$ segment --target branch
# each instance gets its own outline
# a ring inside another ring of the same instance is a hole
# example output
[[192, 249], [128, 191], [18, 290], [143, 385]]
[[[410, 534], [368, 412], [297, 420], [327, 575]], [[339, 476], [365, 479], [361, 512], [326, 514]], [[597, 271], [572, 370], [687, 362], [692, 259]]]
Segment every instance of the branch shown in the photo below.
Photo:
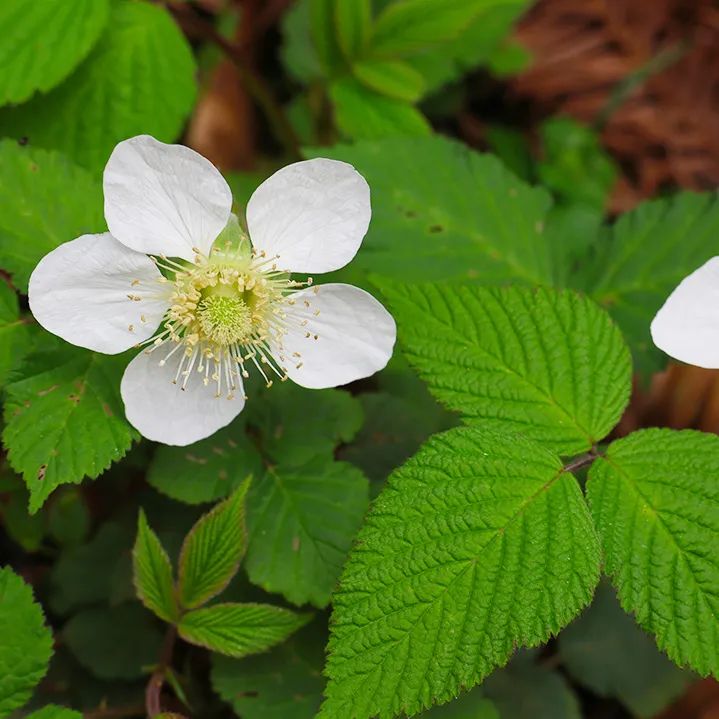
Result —
[[166, 673], [171, 664], [174, 647], [177, 635], [175, 625], [169, 626], [165, 636], [159, 664], [151, 676], [146, 688], [145, 697], [145, 704], [147, 716], [150, 719], [162, 713], [160, 698], [166, 677]]

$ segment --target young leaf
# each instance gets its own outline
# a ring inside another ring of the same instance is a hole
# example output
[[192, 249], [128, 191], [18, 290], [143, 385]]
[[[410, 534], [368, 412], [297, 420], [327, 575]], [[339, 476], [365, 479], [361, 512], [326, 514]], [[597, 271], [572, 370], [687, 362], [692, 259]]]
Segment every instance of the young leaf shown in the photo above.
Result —
[[343, 572], [339, 590], [335, 593], [330, 655], [325, 672], [329, 678], [321, 719], [390, 717], [404, 712], [411, 715], [432, 704], [449, 702], [460, 690], [477, 684], [496, 667], [505, 663], [517, 645], [537, 645], [568, 623], [590, 599], [599, 576], [599, 546], [578, 482], [563, 467], [557, 456], [521, 436], [503, 435], [475, 428], [458, 428], [432, 438], [417, 455], [390, 477], [388, 485], [374, 503]]
[[0, 64], [3, 68], [0, 78], [0, 105], [25, 102], [36, 90], [45, 92], [61, 82], [84, 58], [97, 40], [108, 18], [108, 0], [46, 0], [39, 2], [22, 0], [0, 4], [0, 34], [4, 39], [0, 52]]
[[179, 615], [174, 585], [172, 568], [169, 558], [160, 541], [147, 522], [145, 514], [141, 509], [139, 514], [137, 535], [133, 551], [133, 577], [137, 594], [145, 606], [162, 619], [171, 623], [176, 622]]
[[86, 233], [102, 231], [105, 227], [101, 184], [90, 173], [74, 165], [58, 153], [35, 148], [23, 147], [13, 140], [1, 140], [0, 145], [0, 264], [12, 274], [15, 286], [26, 293], [29, 276], [40, 259], [61, 244]]
[[423, 76], [409, 64], [399, 61], [366, 60], [355, 62], [352, 66], [352, 72], [361, 83], [370, 89], [392, 98], [409, 103], [416, 102], [423, 94], [425, 87]]
[[351, 60], [359, 55], [363, 50], [370, 35], [372, 23], [372, 5], [371, 0], [334, 0], [334, 17], [338, 42], [346, 59]]
[[520, 432], [564, 456], [588, 450], [616, 425], [628, 401], [631, 388], [631, 365], [628, 351], [619, 332], [606, 313], [589, 300], [569, 291], [559, 292], [547, 289], [454, 287], [440, 284], [415, 285], [381, 282], [381, 286], [399, 326], [407, 359], [417, 367], [432, 393], [450, 408], [461, 412], [467, 422], [479, 422], [503, 430]]
[[366, 88], [352, 77], [346, 77], [332, 83], [330, 87], [330, 95], [333, 105], [337, 127], [345, 137], [357, 140], [375, 140], [389, 137], [406, 136], [416, 137], [429, 135], [431, 131], [429, 123], [419, 110], [402, 101], [379, 94]]
[[29, 343], [29, 334], [25, 322], [20, 319], [18, 298], [14, 290], [4, 281], [0, 278], [0, 388], [4, 385], [8, 375], [12, 370], [18, 367], [27, 351], [27, 347]]
[[316, 621], [300, 630], [287, 641], [279, 645], [266, 654], [239, 660], [213, 653], [211, 678], [213, 689], [232, 706], [236, 714], [244, 719], [314, 719], [320, 707], [325, 682], [322, 676], [324, 656], [325, 633]]
[[191, 609], [199, 606], [218, 594], [225, 588], [237, 571], [247, 546], [245, 522], [245, 498], [250, 483], [247, 479], [228, 499], [215, 506], [211, 511], [200, 518], [185, 539], [181, 551], [179, 563], [179, 596], [182, 607]]
[[495, 157], [476, 153], [459, 143], [436, 136], [424, 138], [399, 138], [317, 150], [310, 154], [350, 162], [364, 175], [372, 188], [372, 224], [353, 266], [358, 270], [366, 270], [408, 282], [445, 279], [486, 283], [524, 282], [533, 286], [551, 284], [553, 279], [552, 250], [543, 233], [543, 223], [552, 200], [546, 190], [529, 186], [517, 178]]
[[371, 52], [374, 57], [396, 57], [421, 50], [429, 46], [452, 39], [461, 33], [483, 9], [483, 3], [465, 0], [400, 0], [390, 4], [376, 19], [371, 40]]
[[49, 705], [26, 716], [26, 719], [83, 719], [82, 714], [73, 710], [67, 708], [54, 705]]
[[617, 698], [634, 716], [646, 718], [657, 716], [670, 703], [681, 695], [688, 684], [696, 678], [692, 673], [680, 669], [658, 650], [652, 638], [639, 628], [633, 618], [621, 609], [614, 591], [607, 582], [601, 582], [597, 590], [592, 605], [559, 635], [559, 654], [563, 665], [573, 678], [599, 696]]
[[26, 137], [35, 145], [62, 150], [83, 165], [97, 171], [101, 170], [116, 143], [131, 136], [146, 132], [163, 141], [173, 141], [178, 135], [193, 104], [196, 91], [194, 59], [190, 48], [182, 33], [164, 8], [149, 3], [120, 0], [111, 4], [107, 28], [88, 57], [66, 81], [45, 96], [36, 98], [16, 108], [4, 110], [0, 115], [0, 133], [17, 138]]
[[309, 621], [311, 614], [299, 614], [283, 608], [260, 604], [236, 604], [224, 603], [192, 611], [183, 616], [178, 628], [180, 636], [187, 641], [225, 655], [237, 658], [250, 654], [262, 652], [284, 640], [291, 634]]
[[642, 370], [653, 370], [662, 366], [661, 353], [653, 347], [649, 330], [651, 320], [668, 296], [681, 280], [719, 252], [719, 193], [697, 194], [686, 192], [672, 198], [648, 201], [620, 217], [607, 237], [593, 244], [590, 255], [582, 263], [584, 271], [575, 276], [576, 285], [589, 292], [599, 304], [608, 309], [629, 341], [637, 362]]
[[51, 368], [33, 375], [33, 368], [27, 367], [26, 377], [6, 386], [5, 425], [3, 436], [11, 466], [23, 475], [30, 492], [30, 512], [36, 512], [55, 488], [64, 483], [80, 483], [85, 476], [95, 478], [126, 453], [137, 434], [124, 418], [124, 410], [119, 394], [120, 377], [127, 363], [127, 357], [102, 355], [64, 346], [62, 353], [42, 357], [42, 364]]
[[148, 470], [147, 481], [162, 493], [174, 499], [191, 504], [214, 502], [227, 496], [250, 476], [258, 478], [264, 470], [262, 458], [253, 442], [248, 437], [242, 416], [208, 438], [188, 447], [158, 446]]
[[677, 664], [688, 665], [701, 674], [719, 676], [719, 485], [719, 436], [687, 430], [650, 429], [636, 432], [611, 444], [605, 457], [597, 460], [591, 467], [587, 489], [591, 510], [605, 554], [605, 567], [616, 584], [623, 609], [634, 613], [640, 625], [655, 635], [658, 644]]
[[8, 568], [0, 568], [0, 716], [6, 716], [25, 703], [29, 698], [34, 688], [46, 674], [52, 651], [53, 640], [52, 635], [45, 623], [42, 609], [34, 602], [32, 589]]
[[368, 502], [368, 481], [358, 469], [346, 463], [330, 461], [320, 457], [301, 467], [277, 467], [268, 470], [264, 477], [254, 483], [248, 497], [248, 518], [249, 540], [248, 554], [245, 567], [251, 581], [268, 591], [282, 593], [290, 602], [299, 605], [309, 602], [319, 607], [326, 606], [354, 537], [361, 524]]

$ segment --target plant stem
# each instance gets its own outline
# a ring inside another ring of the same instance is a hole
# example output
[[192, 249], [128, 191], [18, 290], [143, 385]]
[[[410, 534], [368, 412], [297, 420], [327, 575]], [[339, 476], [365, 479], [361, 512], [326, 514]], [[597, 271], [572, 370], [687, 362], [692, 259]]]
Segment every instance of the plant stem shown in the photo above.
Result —
[[164, 685], [167, 671], [171, 664], [174, 647], [177, 635], [176, 627], [172, 624], [168, 629], [164, 639], [159, 663], [149, 680], [145, 694], [145, 706], [148, 719], [151, 719], [162, 712], [160, 700], [162, 689]]
[[571, 462], [564, 466], [563, 472], [572, 472], [592, 464], [600, 455], [595, 446], [590, 451], [576, 458]]

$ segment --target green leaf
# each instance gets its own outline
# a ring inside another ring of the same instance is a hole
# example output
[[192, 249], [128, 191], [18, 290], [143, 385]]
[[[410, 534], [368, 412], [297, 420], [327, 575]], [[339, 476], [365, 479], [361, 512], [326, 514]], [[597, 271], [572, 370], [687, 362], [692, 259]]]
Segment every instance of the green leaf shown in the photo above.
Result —
[[409, 64], [399, 61], [377, 60], [356, 61], [352, 66], [352, 72], [361, 83], [370, 89], [392, 98], [410, 103], [415, 102], [421, 97], [425, 89], [425, 84], [422, 75]]
[[313, 80], [322, 77], [324, 70], [312, 37], [310, 0], [297, 0], [283, 13], [282, 24], [283, 45], [281, 51], [281, 55], [284, 67], [289, 74], [301, 82], [308, 84]]
[[8, 568], [0, 568], [0, 662], [0, 716], [5, 716], [24, 704], [29, 698], [34, 688], [46, 674], [52, 652], [53, 640], [51, 632], [46, 625], [41, 607], [34, 601], [32, 588]]
[[633, 619], [623, 611], [612, 588], [603, 581], [598, 588], [593, 603], [583, 614], [561, 633], [559, 640], [559, 653], [562, 663], [574, 678], [599, 696], [616, 698], [630, 710], [633, 716], [645, 718], [655, 717], [671, 702], [680, 696], [695, 676], [680, 669], [658, 650], [651, 638], [638, 627]]
[[226, 701], [231, 704], [236, 714], [246, 719], [314, 719], [321, 704], [324, 685], [322, 670], [324, 659], [324, 631], [313, 622], [267, 654], [238, 660], [213, 653], [211, 679], [214, 690]]
[[261, 604], [234, 604], [226, 603], [195, 610], [184, 615], [178, 627], [179, 635], [187, 641], [215, 652], [237, 658], [264, 651], [284, 640], [291, 634], [309, 621], [312, 615], [301, 615], [284, 608]]
[[12, 274], [14, 283], [19, 290], [26, 292], [28, 279], [33, 269], [43, 256], [64, 242], [69, 241], [83, 234], [102, 231], [106, 226], [103, 214], [102, 186], [87, 171], [72, 164], [59, 153], [21, 146], [10, 140], [0, 140], [0, 265]]
[[318, 458], [301, 467], [270, 468], [263, 478], [253, 484], [248, 497], [248, 517], [249, 545], [245, 567], [251, 581], [269, 592], [279, 592], [295, 605], [310, 603], [320, 607], [326, 607], [354, 537], [361, 524], [368, 502], [368, 481], [358, 469], [346, 463], [329, 461], [325, 458]]
[[346, 391], [332, 389], [315, 391], [308, 396], [307, 390], [289, 382], [268, 389], [248, 407], [249, 420], [259, 438], [263, 454], [273, 463], [283, 467], [300, 466], [319, 456], [331, 459], [338, 444], [352, 440], [362, 426], [363, 414], [360, 402]]
[[376, 19], [371, 40], [371, 52], [374, 57], [396, 57], [421, 50], [427, 47], [453, 39], [465, 29], [482, 10], [483, 3], [476, 0], [398, 0], [387, 7]]
[[45, 96], [36, 98], [17, 108], [4, 110], [0, 115], [0, 132], [16, 138], [27, 137], [32, 145], [61, 150], [82, 164], [96, 171], [101, 170], [116, 143], [133, 135], [148, 133], [163, 141], [172, 141], [178, 136], [195, 99], [195, 65], [191, 50], [185, 38], [166, 10], [154, 4], [121, 0], [112, 4], [107, 28], [88, 57], [66, 81]]
[[83, 719], [82, 714], [73, 710], [67, 708], [54, 705], [48, 705], [39, 710], [36, 711], [26, 717], [26, 719]]
[[[310, 30], [312, 41], [325, 75], [330, 76], [341, 66], [343, 61], [338, 39], [335, 29], [335, 10], [338, 0], [306, 0], [309, 2]], [[339, 2], [348, 2], [352, 0], [339, 0]]]
[[541, 127], [541, 135], [544, 147], [544, 158], [537, 166], [539, 177], [543, 183], [565, 202], [578, 203], [601, 210], [606, 207], [609, 193], [618, 177], [618, 168], [609, 154], [604, 150], [596, 133], [589, 128], [569, 118], [555, 117], [543, 123]]
[[20, 319], [18, 297], [14, 290], [4, 281], [0, 278], [0, 388], [4, 385], [10, 373], [19, 366], [28, 349], [30, 341], [26, 323]]
[[[417, 719], [500, 719], [500, 715], [494, 703], [486, 697], [481, 687], [477, 687], [446, 704], [434, 707], [419, 715]], [[515, 719], [513, 714], [511, 719]]]
[[334, 0], [334, 17], [338, 43], [344, 55], [348, 60], [352, 60], [362, 52], [370, 35], [372, 26], [372, 5], [371, 0]]
[[432, 393], [447, 406], [462, 413], [466, 422], [477, 422], [507, 431], [518, 431], [564, 456], [586, 451], [612, 431], [628, 402], [631, 388], [631, 362], [620, 333], [607, 315], [591, 301], [572, 292], [514, 287], [502, 288], [452, 287], [446, 285], [380, 284], [397, 321], [407, 359], [416, 366]]
[[566, 680], [559, 673], [526, 661], [514, 661], [508, 668], [495, 672], [483, 685], [485, 691], [495, 704], [502, 719], [582, 719], [579, 702]]
[[179, 561], [179, 596], [181, 604], [184, 608], [196, 608], [218, 594], [225, 588], [237, 571], [247, 546], [247, 538], [245, 524], [245, 499], [250, 483], [247, 479], [228, 499], [220, 503], [198, 521], [184, 540]]
[[162, 493], [174, 499], [191, 504], [197, 504], [216, 501], [225, 497], [240, 486], [249, 476], [258, 477], [264, 470], [261, 456], [256, 447], [247, 435], [244, 421], [240, 418], [210, 437], [187, 447], [158, 446], [148, 470], [147, 481]]
[[74, 615], [63, 628], [62, 635], [68, 647], [83, 666], [96, 676], [104, 679], [129, 680], [144, 676], [144, 669], [156, 662], [159, 655], [162, 637], [152, 616], [148, 614], [137, 601], [108, 608], [98, 607], [83, 610]]
[[346, 137], [358, 140], [373, 140], [387, 137], [406, 136], [418, 137], [430, 134], [431, 130], [429, 123], [420, 111], [405, 102], [378, 94], [364, 87], [352, 77], [347, 77], [330, 84], [330, 96], [334, 107], [335, 121], [340, 132]]
[[0, 33], [4, 39], [0, 52], [0, 66], [4, 67], [0, 79], [0, 105], [24, 102], [36, 91], [46, 92], [67, 77], [88, 53], [97, 40], [108, 19], [108, 0], [44, 0], [38, 3], [31, 0], [17, 0], [0, 6]]
[[625, 610], [633, 612], [641, 626], [655, 635], [658, 644], [678, 665], [688, 665], [701, 674], [719, 676], [719, 555], [716, 550], [719, 545], [719, 437], [689, 430], [679, 432], [666, 429], [651, 429], [636, 432], [611, 444], [605, 457], [596, 460], [590, 470], [587, 491], [591, 509], [605, 554], [605, 566], [617, 587], [620, 601]]
[[669, 295], [682, 279], [719, 252], [719, 193], [696, 194], [685, 192], [672, 198], [645, 202], [632, 211], [621, 216], [608, 236], [595, 243], [583, 264], [584, 271], [575, 277], [576, 285], [588, 291], [603, 306], [609, 310], [627, 338], [640, 368], [644, 371], [658, 369], [662, 364], [662, 354], [653, 346], [649, 331], [651, 320]]
[[144, 511], [140, 509], [137, 536], [133, 551], [133, 576], [137, 595], [146, 607], [167, 622], [174, 623], [179, 615], [173, 579], [173, 572], [170, 560], [160, 541], [148, 524]]
[[137, 434], [124, 419], [124, 410], [119, 393], [120, 378], [127, 361], [127, 357], [101, 355], [67, 347], [61, 355], [43, 358], [44, 364], [53, 368], [24, 376], [6, 387], [5, 426], [3, 437], [11, 466], [22, 475], [30, 491], [30, 512], [36, 512], [55, 488], [64, 483], [80, 483], [85, 476], [95, 478], [126, 453]]
[[550, 284], [553, 278], [552, 251], [542, 234], [543, 222], [552, 200], [544, 189], [531, 187], [518, 179], [495, 157], [476, 153], [459, 143], [436, 136], [425, 138], [403, 138], [322, 149], [312, 154], [350, 162], [363, 174], [372, 188], [372, 222], [361, 251], [352, 264], [357, 269], [368, 270], [408, 282], [445, 279], [486, 283], [523, 282], [533, 285]]
[[63, 491], [58, 492], [49, 508], [47, 516], [48, 533], [59, 545], [70, 546], [76, 546], [82, 543], [86, 538], [89, 530], [91, 519], [82, 494], [76, 487], [68, 487]]
[[541, 644], [568, 623], [590, 599], [599, 576], [599, 546], [578, 482], [563, 467], [557, 456], [521, 436], [503, 435], [475, 428], [458, 428], [432, 438], [417, 455], [390, 477], [387, 487], [374, 503], [343, 572], [339, 590], [335, 594], [329, 660], [325, 671], [329, 679], [321, 719], [389, 717], [405, 712], [411, 715], [433, 703], [447, 703], [463, 688], [470, 688], [507, 660], [517, 646]]

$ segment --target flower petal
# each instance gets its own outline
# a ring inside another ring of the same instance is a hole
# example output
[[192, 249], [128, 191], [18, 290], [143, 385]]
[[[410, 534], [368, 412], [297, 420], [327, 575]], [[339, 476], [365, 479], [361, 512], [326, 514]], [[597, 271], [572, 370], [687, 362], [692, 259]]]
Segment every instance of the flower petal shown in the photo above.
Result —
[[319, 158], [292, 164], [278, 171], [259, 186], [250, 199], [247, 208], [247, 223], [253, 247], [259, 251], [264, 250], [268, 256], [279, 255], [281, 268], [294, 272], [327, 272], [341, 268], [354, 257], [367, 230], [371, 216], [369, 187], [363, 177], [348, 163]]
[[73, 344], [107, 354], [119, 353], [152, 336], [169, 305], [169, 299], [157, 280], [161, 275], [154, 263], [145, 255], [131, 250], [115, 240], [109, 233], [82, 236], [61, 245], [43, 258], [32, 273], [29, 283], [29, 302], [31, 311], [39, 323], [47, 330]]
[[282, 348], [273, 347], [273, 354], [294, 382], [304, 387], [316, 389], [339, 386], [373, 374], [384, 367], [390, 359], [396, 338], [396, 326], [392, 317], [382, 304], [364, 290], [346, 284], [328, 284], [300, 291], [291, 296], [296, 303], [287, 309], [287, 333], [282, 340]]
[[169, 445], [184, 446], [206, 438], [231, 422], [242, 410], [245, 403], [244, 392], [241, 382], [230, 400], [226, 395], [217, 398], [214, 383], [206, 386], [194, 368], [185, 389], [181, 388], [182, 380], [173, 383], [183, 354], [181, 349], [161, 367], [160, 361], [166, 353], [164, 346], [151, 353], [141, 352], [129, 363], [121, 382], [121, 393], [128, 421], [146, 438]]
[[719, 257], [714, 257], [682, 281], [668, 298], [653, 320], [651, 326], [651, 333], [655, 345], [674, 358], [698, 366], [708, 368], [719, 368]]
[[216, 238], [228, 222], [232, 201], [231, 191], [221, 174], [208, 160], [187, 147], [162, 143], [147, 135], [141, 135], [119, 143], [113, 151], [105, 168], [103, 182], [105, 201], [105, 215], [109, 230], [115, 238], [132, 249], [150, 254], [160, 254], [192, 260], [194, 256], [193, 247], [207, 254]]

